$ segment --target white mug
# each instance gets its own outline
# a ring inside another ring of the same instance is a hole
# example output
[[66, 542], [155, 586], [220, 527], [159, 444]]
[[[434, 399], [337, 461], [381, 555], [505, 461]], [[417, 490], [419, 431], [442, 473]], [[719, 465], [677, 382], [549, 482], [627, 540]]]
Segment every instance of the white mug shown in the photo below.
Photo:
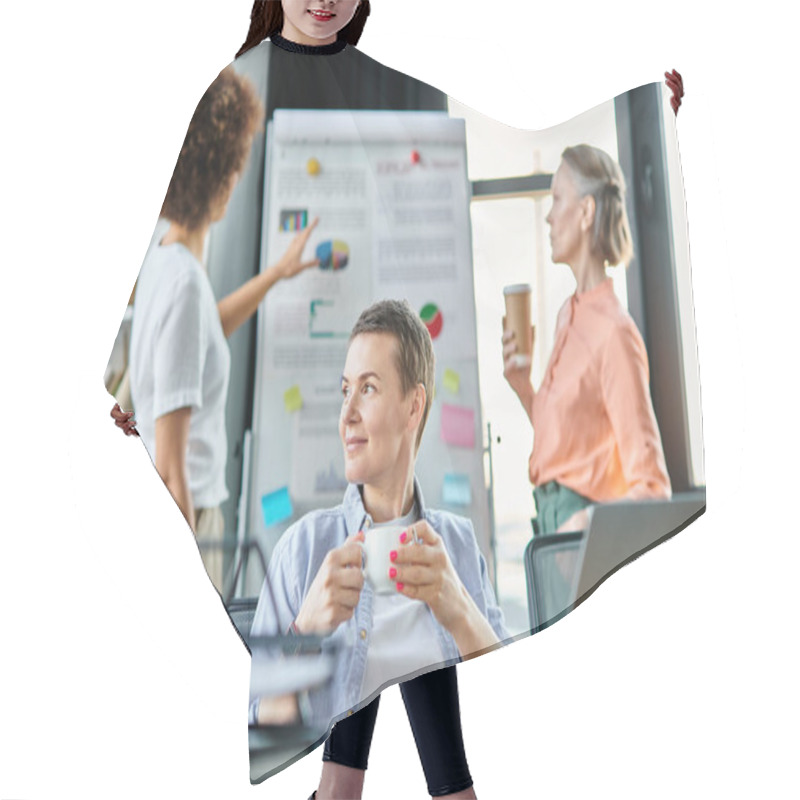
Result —
[[385, 594], [396, 593], [396, 581], [389, 577], [389, 570], [393, 565], [390, 559], [390, 552], [398, 549], [400, 545], [400, 536], [407, 527], [396, 526], [372, 527], [364, 531], [365, 541], [362, 545], [364, 556], [363, 568], [366, 579], [370, 582], [376, 594]]

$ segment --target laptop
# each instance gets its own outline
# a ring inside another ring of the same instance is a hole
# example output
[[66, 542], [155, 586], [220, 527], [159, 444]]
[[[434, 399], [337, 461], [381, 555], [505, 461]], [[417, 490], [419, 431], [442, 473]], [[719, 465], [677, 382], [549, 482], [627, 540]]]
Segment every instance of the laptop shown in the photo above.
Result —
[[670, 500], [625, 501], [596, 505], [590, 509], [590, 521], [578, 551], [571, 591], [572, 608], [583, 601], [607, 578], [623, 566], [682, 530], [705, 512], [706, 502], [705, 487], [688, 492], [674, 495]]

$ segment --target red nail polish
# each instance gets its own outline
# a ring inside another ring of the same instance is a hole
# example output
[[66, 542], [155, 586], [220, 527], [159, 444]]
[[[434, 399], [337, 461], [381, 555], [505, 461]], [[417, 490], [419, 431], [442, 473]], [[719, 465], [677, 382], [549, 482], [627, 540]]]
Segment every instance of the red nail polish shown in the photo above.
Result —
[[397, 560], [398, 554], [396, 550], [394, 550], [390, 552], [390, 561], [394, 562]]
[[404, 588], [404, 584], [399, 582], [399, 583], [396, 584], [396, 587], [398, 592], [402, 592], [403, 588]]
[[396, 578], [397, 572], [396, 568], [392, 567], [389, 571], [389, 577], [392, 579]]
[[401, 535], [400, 538], [400, 542], [404, 544], [407, 538], [407, 532], [404, 531]]

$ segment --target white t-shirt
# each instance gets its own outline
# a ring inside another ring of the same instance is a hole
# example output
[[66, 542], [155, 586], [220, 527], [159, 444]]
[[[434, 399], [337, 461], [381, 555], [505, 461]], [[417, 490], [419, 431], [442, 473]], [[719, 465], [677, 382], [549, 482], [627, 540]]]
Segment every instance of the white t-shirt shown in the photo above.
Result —
[[211, 285], [202, 266], [183, 244], [152, 247], [146, 256], [137, 281], [131, 336], [130, 361], [131, 391], [138, 431], [151, 457], [155, 463], [155, 420], [182, 407], [192, 407], [186, 459], [189, 487], [195, 508], [211, 508], [219, 505], [228, 495], [225, 483], [227, 444], [225, 425], [225, 407], [230, 369], [230, 351], [224, 335]]
[[[361, 696], [366, 698], [386, 683], [439, 663], [444, 659], [432, 613], [427, 604], [422, 601], [409, 598], [398, 594], [373, 595], [373, 626], [367, 654], [367, 663], [362, 688]], [[401, 518], [385, 523], [371, 525], [371, 531], [388, 526], [411, 526], [418, 518], [416, 506], [411, 513]]]

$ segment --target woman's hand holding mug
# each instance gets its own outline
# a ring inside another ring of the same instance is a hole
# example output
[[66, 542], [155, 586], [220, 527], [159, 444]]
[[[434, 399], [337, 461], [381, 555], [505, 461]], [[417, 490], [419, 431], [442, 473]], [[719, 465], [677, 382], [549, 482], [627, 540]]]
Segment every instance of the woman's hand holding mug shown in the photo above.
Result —
[[343, 545], [328, 552], [305, 598], [295, 621], [296, 629], [303, 634], [328, 634], [342, 623], [352, 618], [364, 583], [364, 576], [362, 570], [362, 545], [364, 541], [364, 533], [361, 531], [348, 538]]
[[397, 583], [397, 590], [407, 597], [425, 602], [441, 625], [452, 633], [454, 628], [468, 611], [468, 595], [450, 559], [442, 539], [423, 519], [410, 527], [401, 537], [401, 541], [392, 558], [394, 573], [392, 577]]

